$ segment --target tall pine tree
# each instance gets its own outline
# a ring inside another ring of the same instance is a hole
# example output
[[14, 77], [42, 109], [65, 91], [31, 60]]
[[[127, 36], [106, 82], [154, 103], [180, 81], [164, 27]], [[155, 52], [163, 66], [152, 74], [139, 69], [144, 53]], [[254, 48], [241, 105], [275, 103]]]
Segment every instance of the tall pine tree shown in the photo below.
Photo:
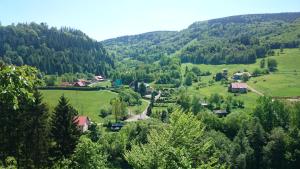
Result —
[[61, 96], [58, 104], [55, 109], [53, 113], [52, 129], [51, 133], [54, 140], [56, 144], [55, 145], [53, 155], [54, 155], [59, 158], [60, 157], [69, 157], [73, 152], [75, 148], [80, 136], [80, 132], [77, 127], [76, 124], [76, 117], [79, 113], [70, 105], [68, 100], [65, 96]]
[[42, 102], [42, 98], [41, 94], [37, 91], [33, 92], [34, 101], [25, 104], [23, 115], [24, 115], [24, 128], [23, 132], [24, 136], [24, 143], [22, 147], [24, 159], [24, 165], [27, 165], [26, 168], [30, 168], [31, 167], [36, 168], [40, 168], [46, 165], [48, 160], [48, 152], [50, 144], [50, 134], [49, 117], [50, 119], [48, 108], [45, 103]]

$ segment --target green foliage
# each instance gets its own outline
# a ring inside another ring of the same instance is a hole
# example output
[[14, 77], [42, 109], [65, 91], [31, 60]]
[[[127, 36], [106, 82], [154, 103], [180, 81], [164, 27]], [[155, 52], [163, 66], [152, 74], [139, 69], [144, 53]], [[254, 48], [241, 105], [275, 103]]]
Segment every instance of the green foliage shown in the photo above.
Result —
[[222, 80], [224, 78], [222, 73], [221, 72], [217, 72], [219, 73], [216, 73], [215, 80], [218, 81]]
[[264, 148], [263, 150], [264, 156], [264, 161], [266, 164], [266, 168], [282, 169], [287, 168], [287, 161], [285, 158], [287, 142], [286, 137], [287, 139], [287, 137], [283, 129], [279, 127], [280, 128], [275, 128], [271, 131], [270, 140]]
[[267, 62], [267, 64], [269, 71], [273, 72], [273, 71], [277, 70], [277, 61], [274, 59], [268, 59]]
[[141, 98], [140, 94], [139, 94], [135, 92], [131, 89], [123, 89], [125, 90], [121, 90], [121, 93], [120, 91], [119, 96], [122, 100], [123, 101], [127, 103], [129, 103], [127, 104], [131, 106], [134, 105], [140, 105], [141, 103]]
[[139, 86], [139, 92], [141, 96], [144, 96], [146, 93], [146, 87], [144, 83], [142, 82]]
[[95, 41], [90, 38], [81, 31], [69, 28], [64, 28], [58, 29], [54, 27], [48, 27], [48, 25], [44, 23], [39, 24], [33, 23], [28, 24], [21, 24], [4, 26], [0, 26], [0, 41], [2, 45], [0, 47], [0, 57], [5, 63], [17, 65], [19, 66], [24, 64], [34, 66], [38, 68], [43, 72], [50, 74], [62, 74], [68, 72], [88, 72], [97, 74], [108, 75], [108, 72], [114, 64], [112, 59], [103, 47], [101, 43]]
[[[186, 29], [178, 32], [171, 32], [163, 31], [146, 33], [137, 35], [120, 37], [103, 41], [104, 46], [110, 51], [114, 53], [119, 58], [130, 58], [148, 63], [158, 61], [166, 55], [171, 56], [177, 56], [184, 63], [189, 62], [199, 64], [218, 64], [255, 63], [256, 58], [261, 58], [274, 53], [273, 49], [279, 49], [280, 47], [289, 48], [297, 48], [299, 44], [299, 38], [296, 36], [299, 31], [299, 13], [281, 13], [279, 14], [269, 14], [247, 15], [242, 15], [210, 20], [206, 22], [195, 22]], [[163, 61], [161, 65], [166, 65]]]
[[53, 156], [57, 158], [65, 157], [69, 157], [71, 155], [75, 148], [78, 141], [80, 135], [80, 131], [77, 127], [76, 122], [78, 113], [69, 103], [68, 99], [63, 95], [60, 98], [58, 105], [56, 106], [53, 113], [52, 122], [52, 126], [51, 133], [53, 138], [55, 142], [55, 145], [53, 149]]
[[244, 73], [242, 76], [242, 80], [243, 82], [247, 82], [248, 81], [250, 77], [249, 76], [247, 73]]
[[266, 138], [266, 134], [258, 119], [256, 118], [254, 118], [254, 119], [250, 125], [251, 127], [248, 132], [248, 139], [250, 144], [254, 151], [254, 165], [253, 167], [257, 169], [262, 168], [263, 164], [263, 147], [266, 143], [267, 139]]
[[16, 110], [20, 105], [19, 103], [21, 99], [29, 100], [33, 101], [33, 94], [32, 94], [36, 86], [37, 85], [41, 84], [37, 76], [38, 71], [34, 68], [27, 66], [18, 67], [12, 66], [1, 66], [0, 69], [0, 92], [1, 90], [0, 96], [0, 100], [5, 101], [5, 105], [6, 104]]
[[201, 101], [199, 97], [195, 96], [194, 96], [192, 100], [191, 106], [191, 110], [195, 115], [201, 111], [203, 107], [201, 105], [200, 101]]
[[191, 86], [193, 81], [194, 74], [190, 72], [188, 73], [187, 74], [185, 78], [185, 85], [187, 86]]
[[300, 103], [295, 103], [295, 105], [292, 109], [291, 107], [292, 110], [290, 118], [291, 120], [291, 126], [295, 127], [296, 128], [300, 128]]
[[258, 117], [262, 125], [266, 131], [270, 132], [273, 128], [281, 126], [282, 127], [285, 129], [287, 129], [289, 124], [289, 117], [290, 111], [285, 107], [283, 103], [276, 100], [273, 101], [272, 98], [268, 97], [262, 97], [257, 101], [261, 104], [258, 104], [254, 112], [254, 116]]
[[181, 90], [179, 94], [179, 97], [177, 98], [177, 102], [181, 107], [184, 111], [189, 111], [190, 107], [190, 103], [191, 101], [190, 96], [185, 92], [187, 91]]
[[126, 118], [128, 113], [127, 110], [127, 106], [125, 102], [119, 98], [116, 98], [112, 99], [110, 103], [111, 103], [112, 108], [111, 109], [112, 114], [116, 117], [115, 118], [116, 123], [120, 120], [122, 120]]
[[5, 169], [17, 169], [18, 167], [17, 166], [17, 162], [15, 158], [10, 156], [6, 158], [5, 161], [5, 167], [6, 165]]
[[107, 158], [103, 148], [101, 144], [92, 142], [89, 138], [82, 137], [76, 147], [74, 153], [71, 158], [72, 163], [70, 167], [70, 168], [79, 169], [97, 169], [101, 168], [102, 169], [106, 169], [107, 167]]
[[213, 153], [209, 155], [209, 150], [212, 146], [212, 142], [208, 140], [203, 140], [204, 124], [194, 118], [190, 113], [186, 114], [178, 112], [173, 112], [170, 119], [170, 124], [168, 127], [157, 130], [152, 130], [148, 136], [148, 143], [143, 145], [136, 144], [132, 146], [132, 150], [125, 153], [125, 158], [128, 160], [129, 164], [136, 168], [206, 168], [225, 168], [224, 164], [218, 164], [218, 157]]
[[41, 95], [36, 90], [36, 85], [40, 84], [37, 78], [37, 73], [36, 69], [29, 67], [2, 66], [0, 70], [1, 77], [0, 92], [0, 110], [1, 114], [0, 121], [0, 160], [6, 159], [9, 156], [13, 156], [20, 166], [27, 168], [41, 167], [47, 164], [48, 151], [50, 139], [49, 138], [49, 115], [47, 107], [42, 101]]
[[234, 159], [233, 164], [233, 168], [240, 168], [244, 169], [248, 168], [252, 168], [253, 162], [253, 155], [254, 151], [250, 146], [248, 139], [245, 132], [246, 132], [244, 127], [242, 127], [239, 131], [237, 135], [234, 139], [234, 146], [231, 153], [232, 153], [232, 158]]
[[262, 59], [260, 62], [260, 68], [263, 68], [261, 69], [265, 68], [265, 59]]

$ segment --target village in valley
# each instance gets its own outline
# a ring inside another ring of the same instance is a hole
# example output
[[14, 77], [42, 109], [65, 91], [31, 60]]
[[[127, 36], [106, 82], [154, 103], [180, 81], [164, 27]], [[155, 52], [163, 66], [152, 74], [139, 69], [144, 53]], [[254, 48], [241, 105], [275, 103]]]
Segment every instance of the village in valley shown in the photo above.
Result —
[[[106, 79], [105, 76], [97, 75], [87, 79], [82, 78], [78, 79], [73, 82], [61, 82], [61, 84], [56, 87], [61, 91], [70, 89], [81, 90], [90, 90], [96, 92], [100, 90], [110, 91], [119, 93], [122, 90], [126, 89], [133, 90], [140, 93], [141, 87], [143, 87], [144, 92], [139, 94], [143, 97], [141, 99], [147, 103], [146, 107], [137, 114], [133, 112], [129, 112], [128, 115], [121, 120], [110, 120], [107, 124], [99, 123], [99, 124], [107, 126], [110, 131], [119, 131], [126, 123], [141, 120], [146, 120], [151, 117], [157, 117], [157, 113], [162, 113], [168, 108], [172, 107], [172, 109], [176, 108], [175, 103], [181, 97], [178, 97], [178, 92], [181, 88], [154, 88], [155, 84], [150, 84], [143, 82], [133, 81], [128, 85], [122, 84], [122, 79]], [[237, 97], [241, 95], [247, 95], [248, 92], [253, 92], [257, 95], [263, 95], [254, 89], [249, 87], [247, 83], [252, 76], [250, 72], [242, 70], [233, 72], [225, 67], [218, 72], [210, 77], [217, 82], [221, 81], [226, 84], [224, 88], [225, 90], [227, 87], [227, 94], [231, 93], [233, 97]], [[225, 117], [234, 109], [244, 109], [244, 101], [232, 98], [225, 98], [221, 95], [212, 93], [211, 98], [204, 97], [199, 100], [199, 104], [202, 108], [202, 110], [210, 111], [220, 117]], [[76, 123], [81, 132], [86, 132], [93, 123], [97, 124], [98, 120], [94, 121], [88, 116], [84, 115], [86, 112], [81, 112], [82, 115], [76, 116]], [[159, 112], [148, 112], [153, 109]], [[212, 97], [220, 97], [215, 101]], [[229, 106], [226, 99], [230, 99]], [[54, 87], [56, 86], [47, 86], [45, 89], [49, 87]], [[100, 111], [101, 106], [97, 108]], [[98, 88], [100, 84], [101, 88]]]
[[228, 1], [213, 0], [207, 1], [161, 1], [157, 0], [145, 1], [132, 0], [112, 1], [73, 1], [44, 0], [40, 2], [32, 0], [16, 2], [5, 0], [0, 4], [0, 49], [0, 169], [181, 169], [299, 169], [300, 165], [300, 23], [299, 0], [290, 0], [271, 2], [262, 2], [258, 0]]

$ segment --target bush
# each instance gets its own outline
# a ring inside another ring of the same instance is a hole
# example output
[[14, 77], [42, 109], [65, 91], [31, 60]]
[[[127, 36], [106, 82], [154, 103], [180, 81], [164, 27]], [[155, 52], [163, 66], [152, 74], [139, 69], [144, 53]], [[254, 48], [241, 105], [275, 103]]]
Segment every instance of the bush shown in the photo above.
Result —
[[111, 115], [111, 112], [109, 110], [105, 109], [101, 109], [100, 111], [100, 115], [99, 116], [103, 118], [107, 117], [110, 113]]

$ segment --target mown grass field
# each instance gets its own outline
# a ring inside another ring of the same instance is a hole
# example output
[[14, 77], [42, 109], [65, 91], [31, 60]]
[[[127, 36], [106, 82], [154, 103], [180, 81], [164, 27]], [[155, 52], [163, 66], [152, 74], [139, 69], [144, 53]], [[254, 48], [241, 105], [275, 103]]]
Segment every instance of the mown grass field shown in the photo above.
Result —
[[111, 87], [111, 81], [110, 80], [106, 80], [106, 81], [99, 82], [92, 85], [90, 86], [93, 87]]
[[[92, 121], [98, 122], [104, 122], [105, 120], [109, 120], [113, 119], [113, 116], [109, 116], [104, 119], [102, 119], [99, 115], [101, 109], [104, 108], [109, 108], [110, 106], [110, 100], [113, 98], [118, 97], [118, 94], [107, 90], [93, 91], [84, 91], [64, 90], [41, 90], [42, 95], [43, 93], [44, 100], [49, 106], [50, 110], [52, 111], [57, 104], [60, 96], [65, 95], [69, 100], [71, 105], [75, 107], [79, 112], [79, 114], [84, 115], [86, 115], [92, 119]], [[147, 105], [147, 102], [143, 100], [142, 105], [138, 106], [129, 107], [130, 110], [135, 110], [136, 112], [141, 111], [145, 109]]]
[[[300, 49], [284, 49], [284, 52], [277, 55], [277, 50], [275, 56], [269, 57], [267, 58], [273, 58], [277, 60], [278, 64], [278, 71], [270, 74], [252, 78], [247, 82], [250, 86], [261, 92], [266, 95], [271, 96], [300, 96]], [[187, 88], [187, 92], [191, 95], [195, 95], [203, 97], [209, 97], [211, 94], [216, 93], [220, 94], [226, 97], [230, 95], [237, 99], [244, 101], [245, 105], [245, 110], [250, 110], [254, 108], [256, 101], [259, 97], [259, 95], [253, 92], [249, 92], [246, 94], [242, 94], [239, 96], [235, 96], [227, 91], [227, 86], [222, 84], [219, 82], [215, 82], [213, 85], [197, 89], [197, 83], [195, 83], [190, 87]], [[183, 73], [187, 65], [190, 69], [193, 66], [198, 66], [201, 71], [210, 71], [213, 75], [201, 77], [201, 82], [208, 84], [208, 81], [213, 79], [213, 77], [217, 72], [221, 72], [224, 68], [228, 69], [229, 77], [231, 77], [234, 73], [238, 71], [242, 71], [245, 69], [251, 72], [256, 68], [259, 68], [260, 60], [262, 59], [257, 59], [257, 62], [254, 64], [242, 64], [220, 65], [188, 64], [182, 64], [182, 69]]]
[[268, 75], [262, 76], [256, 78], [252, 78], [249, 83], [252, 86], [266, 95], [275, 96], [300, 96], [300, 50], [298, 49], [285, 49], [283, 53], [278, 56], [276, 56], [270, 57], [276, 59], [278, 63], [278, 71], [275, 72]]

